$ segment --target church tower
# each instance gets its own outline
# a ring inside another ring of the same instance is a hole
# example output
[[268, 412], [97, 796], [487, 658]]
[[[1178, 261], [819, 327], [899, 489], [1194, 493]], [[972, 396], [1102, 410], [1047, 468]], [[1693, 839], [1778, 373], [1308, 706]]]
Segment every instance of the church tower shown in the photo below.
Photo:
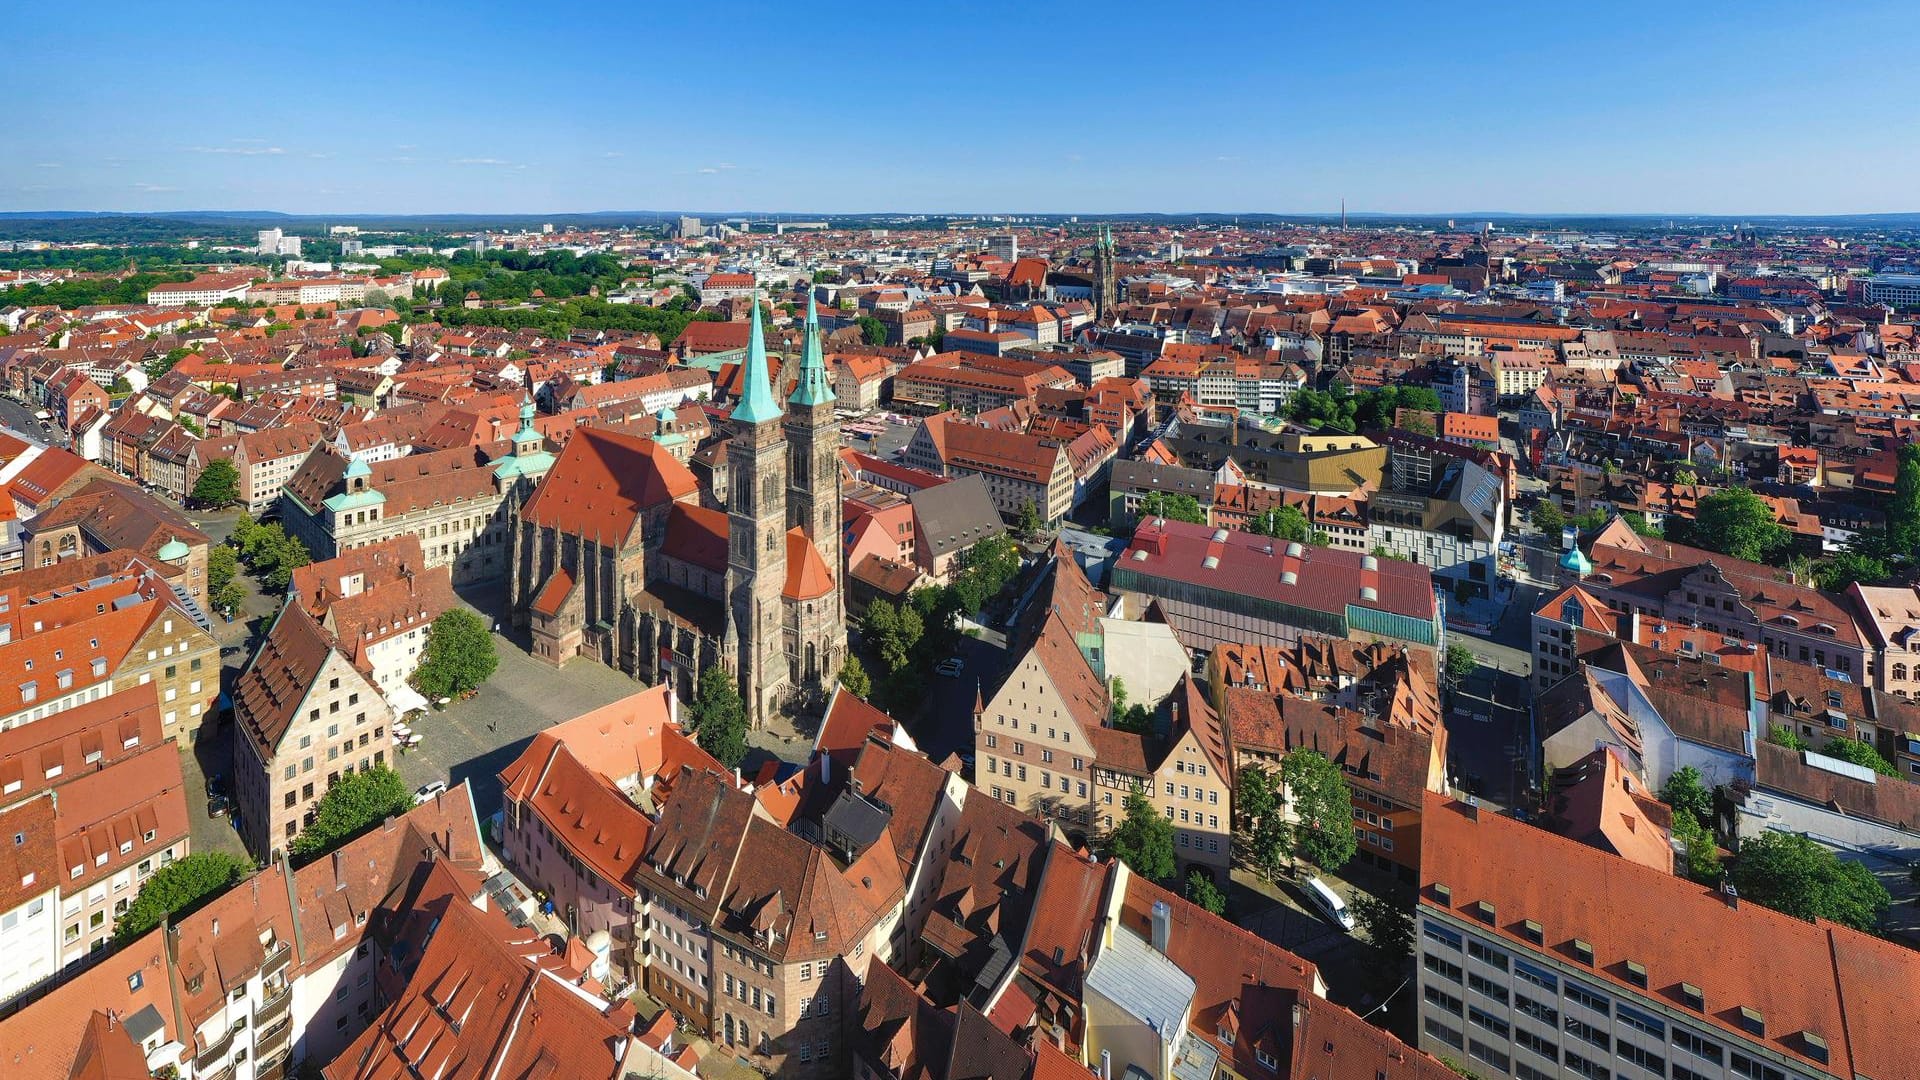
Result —
[[1111, 234], [1107, 226], [1101, 225], [1093, 256], [1093, 293], [1096, 321], [1104, 324], [1115, 318], [1118, 310], [1116, 271], [1114, 263], [1114, 247]]
[[789, 685], [789, 667], [785, 654], [783, 591], [786, 577], [787, 465], [781, 410], [771, 388], [758, 297], [754, 297], [748, 351], [742, 375], [741, 394], [731, 413], [732, 435], [728, 446], [729, 488], [728, 618], [730, 635], [735, 639], [736, 677], [752, 726], [760, 727], [776, 713]]
[[804, 532], [830, 574], [834, 587], [818, 600], [804, 601], [795, 613], [796, 651], [801, 681], [829, 685], [838, 673], [845, 647], [844, 598], [844, 568], [842, 564], [842, 478], [839, 457], [840, 435], [835, 419], [834, 395], [824, 361], [816, 305], [809, 295], [803, 355], [795, 387], [787, 403], [785, 431], [788, 450], [787, 524]]

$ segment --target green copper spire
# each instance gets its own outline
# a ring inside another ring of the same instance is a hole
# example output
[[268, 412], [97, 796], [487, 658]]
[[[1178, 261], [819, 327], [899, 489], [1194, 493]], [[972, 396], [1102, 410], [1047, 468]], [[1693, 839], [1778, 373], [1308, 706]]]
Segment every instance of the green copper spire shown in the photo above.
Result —
[[831, 403], [836, 400], [825, 368], [815, 301], [810, 291], [806, 319], [803, 357], [801, 367], [794, 391], [790, 398], [790, 405], [811, 406]]
[[771, 392], [769, 371], [764, 342], [757, 291], [753, 298], [749, 345], [742, 377], [741, 397], [731, 413], [735, 421], [754, 425], [777, 420], [782, 416], [782, 410]]

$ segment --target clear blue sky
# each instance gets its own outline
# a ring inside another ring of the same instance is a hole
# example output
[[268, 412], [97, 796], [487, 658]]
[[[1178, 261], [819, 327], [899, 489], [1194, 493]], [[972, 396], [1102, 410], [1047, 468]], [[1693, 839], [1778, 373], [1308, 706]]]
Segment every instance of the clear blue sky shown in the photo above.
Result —
[[0, 209], [265, 209], [307, 213], [657, 210], [1122, 212], [1247, 211], [1394, 211], [1809, 213], [1920, 210], [1919, 68], [1904, 55], [1919, 14], [1911, 3], [1247, 3], [953, 4], [570, 3], [155, 5], [107, 1], [13, 4], [0, 35]]

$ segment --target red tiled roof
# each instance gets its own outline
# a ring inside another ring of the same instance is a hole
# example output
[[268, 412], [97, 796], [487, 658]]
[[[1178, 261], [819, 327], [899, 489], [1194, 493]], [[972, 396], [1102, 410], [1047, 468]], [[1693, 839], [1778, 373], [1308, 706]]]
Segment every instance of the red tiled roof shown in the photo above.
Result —
[[[1748, 901], [1731, 907], [1715, 889], [1652, 869], [1512, 819], [1430, 794], [1423, 817], [1420, 903], [1484, 924], [1476, 910], [1481, 901], [1492, 904], [1498, 920], [1483, 931], [1509, 939], [1520, 949], [1543, 949], [1565, 963], [1591, 970], [1591, 979], [1651, 998], [1699, 1022], [1762, 1044], [1792, 1059], [1799, 1068], [1841, 1077], [1908, 1075], [1912, 1054], [1910, 997], [1920, 982], [1920, 956], [1902, 946], [1826, 922], [1808, 923]], [[1801, 1032], [1822, 1036], [1831, 1049], [1831, 1061], [1821, 1065], [1807, 1056]], [[1745, 1006], [1763, 1014], [1766, 1034], [1759, 1038], [1742, 1031], [1740, 1010]], [[1682, 982], [1701, 988], [1705, 1008], [1691, 1009], [1679, 991]], [[1531, 946], [1522, 925], [1530, 920], [1544, 927], [1545, 946]], [[1630, 981], [1625, 965], [1631, 960], [1645, 966], [1645, 989]], [[1592, 947], [1593, 963], [1583, 962], [1572, 946], [1576, 938]], [[1447, 885], [1451, 899], [1439, 900], [1434, 885]]]
[[653, 440], [613, 430], [589, 427], [578, 429], [521, 513], [524, 520], [571, 535], [582, 535], [608, 544], [623, 544], [630, 538], [643, 511], [689, 496], [698, 490], [698, 482], [687, 468]]
[[787, 575], [782, 594], [787, 600], [802, 601], [816, 599], [829, 593], [834, 587], [833, 575], [818, 550], [800, 527], [794, 527], [786, 533], [786, 561]]

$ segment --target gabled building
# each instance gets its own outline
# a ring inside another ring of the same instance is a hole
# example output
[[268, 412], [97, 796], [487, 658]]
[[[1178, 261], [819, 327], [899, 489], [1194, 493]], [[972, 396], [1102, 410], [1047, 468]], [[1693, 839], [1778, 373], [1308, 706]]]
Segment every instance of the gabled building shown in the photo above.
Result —
[[293, 571], [287, 601], [305, 608], [333, 638], [345, 655], [372, 681], [397, 715], [428, 704], [408, 683], [423, 658], [429, 631], [436, 618], [457, 605], [447, 567], [426, 568], [417, 538], [409, 534], [354, 549], [332, 559], [310, 564]]
[[285, 851], [302, 826], [312, 822], [318, 801], [342, 775], [387, 763], [394, 713], [372, 679], [343, 651], [334, 637], [303, 606], [285, 605], [257, 651], [235, 682], [234, 788], [242, 837], [258, 858]]

